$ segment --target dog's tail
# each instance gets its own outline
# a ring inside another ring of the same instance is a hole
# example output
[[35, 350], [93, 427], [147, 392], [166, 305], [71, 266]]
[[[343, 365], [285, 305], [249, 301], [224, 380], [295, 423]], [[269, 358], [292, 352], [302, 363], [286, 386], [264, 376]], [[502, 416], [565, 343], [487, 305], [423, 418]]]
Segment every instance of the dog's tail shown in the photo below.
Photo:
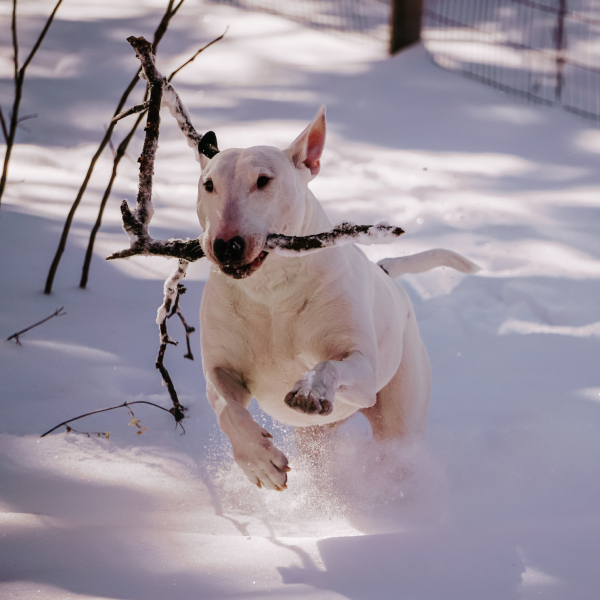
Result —
[[427, 271], [437, 267], [446, 266], [464, 273], [474, 273], [482, 270], [479, 266], [459, 254], [449, 250], [443, 249], [434, 249], [412, 255], [403, 257], [381, 259], [377, 264], [393, 278], [409, 273], [419, 273]]

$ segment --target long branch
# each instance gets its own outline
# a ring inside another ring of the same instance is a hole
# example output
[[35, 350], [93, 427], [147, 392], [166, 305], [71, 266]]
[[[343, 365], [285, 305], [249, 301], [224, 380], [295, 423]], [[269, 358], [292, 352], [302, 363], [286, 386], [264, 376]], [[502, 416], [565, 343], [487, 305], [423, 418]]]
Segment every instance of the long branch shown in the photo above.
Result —
[[[58, 246], [47, 276], [44, 293], [51, 294], [55, 276], [66, 246], [67, 239], [69, 234], [73, 219], [89, 183], [97, 161], [111, 138], [116, 123], [111, 122], [96, 152], [92, 158], [85, 177], [66, 219]], [[166, 10], [154, 34], [153, 49], [154, 54], [171, 21], [185, 0], [181, 0], [173, 9], [174, 0], [169, 0]], [[123, 93], [114, 112], [114, 117], [120, 113], [131, 92], [139, 80], [141, 66]]]
[[13, 6], [11, 24], [12, 43], [13, 47], [13, 54], [14, 74], [15, 86], [17, 82], [19, 68], [18, 55], [17, 23], [17, 17], [16, 13], [17, 7], [17, 0], [13, 0]]
[[[399, 227], [385, 224], [367, 225], [357, 225], [343, 221], [327, 232], [305, 236], [288, 236], [280, 234], [268, 234], [264, 248], [280, 255], [293, 256], [315, 252], [329, 247], [355, 243], [366, 245], [388, 243], [405, 232]], [[190, 262], [194, 262], [205, 256], [199, 239], [187, 240], [174, 239], [168, 240], [155, 240], [151, 239], [141, 243], [134, 243], [128, 248], [109, 255], [106, 260], [125, 258], [138, 255], [149, 256], [161, 256], [169, 258], [180, 258]]]
[[110, 179], [103, 195], [100, 205], [96, 221], [91, 231], [82, 270], [82, 274], [79, 287], [85, 289], [87, 284], [96, 236], [101, 226], [104, 210], [111, 193], [114, 180], [116, 179], [118, 166], [122, 158], [125, 154], [126, 150], [138, 127], [145, 113], [141, 113], [138, 117], [127, 135], [118, 146], [113, 159], [113, 165]]
[[8, 132], [6, 124], [1, 107], [0, 105], [0, 124], [3, 134], [6, 143], [8, 140]]
[[176, 74], [189, 64], [193, 62], [197, 57], [198, 55], [211, 46], [222, 39], [226, 34], [229, 28], [228, 25], [223, 34], [222, 34], [201, 48], [189, 59], [179, 67], [171, 73], [167, 79], [168, 83], [172, 81]]
[[19, 69], [18, 58], [17, 17], [16, 12], [17, 0], [13, 0], [13, 6], [11, 26], [13, 49], [14, 77], [15, 92], [10, 123], [7, 134], [7, 127], [2, 116], [2, 127], [6, 140], [6, 149], [4, 158], [3, 169], [0, 179], [0, 204], [7, 183], [8, 169], [15, 138], [17, 126], [19, 122], [18, 114], [22, 97], [22, 91], [26, 70], [35, 55], [52, 23], [55, 15], [63, 0], [58, 0], [44, 27], [38, 37], [23, 66]]
[[[140, 113], [130, 131], [119, 146], [113, 158], [113, 164], [111, 176], [104, 193], [100, 204], [96, 221], [90, 233], [81, 277], [79, 287], [84, 289], [87, 285], [95, 241], [98, 232], [102, 224], [103, 214], [108, 200], [111, 193], [113, 184], [116, 177], [119, 163], [124, 155], [131, 140], [149, 106], [149, 101], [145, 101], [141, 104], [133, 107], [113, 117], [113, 121], [117, 121], [125, 117], [133, 114]], [[188, 60], [170, 74], [167, 80], [172, 81], [176, 74], [193, 61], [199, 54], [212, 45], [223, 38], [227, 30], [223, 34], [201, 48]]]
[[153, 406], [162, 410], [168, 413], [173, 414], [171, 411], [161, 406], [151, 402], [147, 401], [139, 400], [141, 401], [125, 402], [123, 404], [110, 407], [89, 412], [74, 418], [65, 421], [57, 425], [40, 436], [40, 437], [44, 437], [57, 429], [70, 423], [85, 417], [105, 412], [132, 405], [139, 404], [145, 404]]
[[58, 316], [64, 316], [67, 312], [61, 312], [65, 309], [62, 306], [53, 313], [47, 317], [32, 325], [20, 331], [15, 333], [8, 337], [6, 341], [9, 341], [14, 338], [17, 344], [21, 345], [19, 338], [19, 336], [51, 319], [52, 318]]
[[[166, 82], [156, 67], [151, 45], [142, 37], [138, 38], [131, 36], [127, 40], [134, 49], [141, 64], [150, 89], [150, 95], [143, 148], [138, 162], [140, 163], [138, 192], [136, 208], [132, 211], [125, 200], [121, 206], [124, 228], [131, 238], [137, 238], [133, 244], [144, 247], [152, 242], [148, 229], [154, 210], [152, 202], [152, 188], [155, 156], [158, 145], [161, 101]], [[166, 321], [173, 306], [178, 304], [179, 282], [185, 275], [189, 261], [180, 258], [177, 269], [165, 282], [163, 303], [158, 311], [157, 320], [160, 336], [160, 347], [155, 366], [159, 371], [173, 404], [172, 413], [178, 424], [184, 417], [185, 408], [180, 404], [176, 391], [164, 362], [164, 355], [168, 344], [177, 345], [168, 335]]]
[[21, 69], [24, 72], [29, 65], [35, 55], [41, 44], [53, 21], [55, 15], [63, 0], [58, 0], [44, 27], [32, 49]]
[[[189, 262], [183, 259], [179, 259], [177, 268], [165, 282], [164, 287], [164, 297], [163, 304], [158, 309], [156, 322], [159, 326], [160, 340], [160, 346], [155, 366], [159, 371], [173, 403], [173, 407], [172, 412], [178, 424], [184, 417], [185, 408], [180, 404], [176, 390], [167, 369], [164, 365], [164, 357], [166, 350], [168, 344], [177, 345], [177, 343], [169, 337], [167, 327], [167, 320], [173, 307], [178, 306], [179, 301], [180, 287], [179, 283], [185, 276]], [[189, 341], [186, 329], [186, 341]], [[193, 360], [193, 356], [189, 357]]]

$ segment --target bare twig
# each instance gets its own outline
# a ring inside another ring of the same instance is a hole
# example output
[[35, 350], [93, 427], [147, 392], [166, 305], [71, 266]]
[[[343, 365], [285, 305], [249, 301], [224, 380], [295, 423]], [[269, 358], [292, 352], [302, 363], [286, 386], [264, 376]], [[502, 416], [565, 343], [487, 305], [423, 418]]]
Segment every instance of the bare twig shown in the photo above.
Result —
[[32, 49], [26, 59], [22, 67], [19, 68], [18, 51], [17, 26], [17, 16], [16, 12], [17, 4], [17, 0], [13, 0], [13, 5], [11, 25], [13, 52], [14, 76], [14, 85], [15, 87], [12, 111], [10, 118], [10, 125], [8, 129], [1, 111], [0, 112], [0, 120], [6, 143], [6, 148], [2, 174], [0, 178], [0, 204], [6, 185], [8, 172], [8, 168], [14, 143], [17, 127], [20, 121], [18, 114], [22, 97], [23, 84], [27, 68], [34, 57], [53, 21], [55, 15], [63, 0], [59, 0], [48, 18]]
[[138, 118], [129, 132], [119, 145], [114, 154], [112, 171], [110, 179], [101, 201], [97, 218], [95, 223], [91, 231], [81, 276], [79, 287], [84, 289], [87, 284], [94, 246], [96, 237], [101, 225], [104, 210], [111, 193], [113, 184], [117, 174], [118, 166], [123, 156], [125, 156], [126, 150], [138, 127], [145, 113], [138, 116]]
[[133, 106], [133, 107], [120, 113], [113, 118], [111, 122], [116, 122], [126, 117], [140, 112], [145, 112], [148, 108], [150, 102], [146, 101], [141, 104]]
[[17, 0], [13, 0], [13, 8], [12, 13], [11, 28], [13, 48], [13, 52], [14, 74], [15, 84], [17, 83], [19, 67], [18, 64], [18, 51], [17, 28], [17, 19], [16, 14]]
[[[156, 68], [151, 46], [143, 37], [137, 38], [128, 37], [128, 42], [132, 45], [141, 64], [150, 89], [150, 95], [144, 143], [139, 160], [140, 166], [139, 183], [136, 208], [132, 212], [126, 200], [121, 206], [124, 228], [131, 238], [137, 238], [132, 244], [142, 248], [150, 245], [153, 241], [149, 234], [148, 228], [154, 212], [152, 201], [152, 184], [155, 156], [158, 144], [161, 102], [165, 80]], [[173, 414], [178, 424], [184, 417], [184, 408], [179, 402], [176, 391], [164, 363], [164, 355], [168, 344], [177, 344], [168, 336], [166, 320], [179, 295], [179, 282], [185, 275], [189, 261], [180, 258], [176, 269], [166, 281], [164, 287], [164, 301], [158, 311], [157, 319], [160, 335], [160, 347], [155, 366], [160, 372], [173, 404]]]
[[[93, 156], [82, 184], [72, 205], [64, 225], [59, 244], [52, 263], [48, 273], [44, 291], [45, 294], [50, 294], [52, 291], [53, 282], [61, 259], [64, 252], [71, 225], [75, 214], [79, 206], [95, 167], [97, 161], [107, 144], [112, 134], [116, 123], [111, 122], [96, 152]], [[154, 34], [154, 38], [152, 47], [155, 54], [158, 46], [168, 27], [170, 21], [175, 15], [185, 0], [180, 0], [178, 4], [173, 8], [174, 0], [169, 0], [164, 14]], [[115, 110], [114, 116], [120, 113], [131, 92], [139, 80], [141, 71], [141, 66], [123, 93]]]
[[14, 338], [17, 344], [21, 345], [19, 337], [26, 332], [40, 325], [54, 317], [66, 315], [66, 312], [61, 312], [65, 309], [62, 307], [57, 309], [54, 313], [42, 320], [8, 337], [6, 341], [9, 341]]
[[[122, 404], [102, 409], [95, 410], [65, 421], [57, 425], [40, 436], [40, 437], [44, 437], [51, 433], [57, 429], [70, 423], [88, 416], [126, 407], [131, 411], [130, 406], [138, 404], [144, 404], [156, 407], [174, 416], [173, 409], [169, 410], [157, 404], [148, 401], [138, 400], [140, 401], [127, 402], [127, 401]], [[180, 422], [177, 420], [177, 424], [183, 428]]]
[[8, 133], [5, 120], [3, 114], [2, 110], [0, 105], [0, 123], [5, 141], [6, 142], [8, 142]]
[[34, 114], [25, 115], [21, 117], [18, 118], [18, 123], [20, 123], [27, 120], [35, 118], [36, 118], [40, 115], [38, 113], [34, 113]]
[[174, 71], [170, 75], [166, 81], [171, 82], [175, 75], [186, 66], [194, 61], [197, 56], [205, 50], [214, 44], [222, 39], [226, 34], [229, 28], [230, 27], [226, 27], [225, 32], [201, 48], [189, 59]]
[[[113, 184], [117, 174], [118, 166], [135, 132], [149, 105], [148, 100], [141, 104], [120, 113], [112, 119], [114, 122], [132, 114], [141, 113], [135, 122], [128, 134], [121, 143], [117, 152], [113, 154], [113, 166], [111, 176], [100, 204], [96, 221], [90, 234], [79, 287], [84, 289], [87, 285], [95, 241], [98, 232], [102, 224], [103, 214], [109, 197], [111, 193]], [[216, 42], [223, 38], [227, 30], [223, 34], [203, 47], [195, 53], [193, 57], [169, 75], [168, 81], [171, 81], [178, 72], [195, 58], [204, 50]]]
[[174, 416], [178, 422], [184, 418], [184, 409], [179, 402], [176, 391], [169, 374], [164, 365], [164, 357], [168, 343], [177, 346], [177, 342], [171, 339], [168, 334], [166, 321], [169, 316], [172, 307], [178, 304], [180, 289], [179, 281], [185, 277], [187, 268], [189, 264], [187, 260], [179, 259], [177, 268], [165, 282], [164, 287], [164, 297], [163, 304], [158, 309], [156, 322], [159, 326], [160, 338], [160, 347], [155, 366], [159, 371], [173, 403]]
[[[355, 243], [368, 245], [372, 244], [387, 243], [405, 233], [401, 228], [386, 224], [366, 225], [357, 225], [346, 222], [337, 225], [331, 230], [322, 233], [306, 236], [287, 236], [280, 234], [268, 234], [264, 248], [279, 255], [294, 256], [315, 252], [329, 247]], [[134, 242], [129, 248], [109, 255], [105, 260], [112, 260], [122, 258], [128, 258], [136, 255], [174, 257], [193, 262], [203, 257], [204, 253], [198, 239], [184, 241], [179, 239], [163, 240], [155, 240], [151, 239], [143, 243]], [[123, 218], [127, 218], [124, 213]]]
[[31, 115], [27, 115], [19, 118], [17, 122], [17, 127], [23, 130], [28, 133], [31, 133], [31, 130], [27, 127], [21, 124], [24, 122], [24, 121], [38, 117], [38, 114], [33, 114]]
[[369, 245], [374, 244], [387, 243], [405, 233], [401, 228], [383, 223], [372, 225], [358, 225], [348, 222], [342, 222], [329, 231], [309, 236], [288, 236], [277, 234], [268, 234], [265, 246], [265, 250], [271, 250], [280, 255], [293, 256], [311, 253], [329, 247], [355, 243]]
[[[159, 240], [147, 240], [144, 242], [134, 242], [130, 248], [115, 252], [107, 257], [106, 260], [111, 260], [139, 255], [146, 256], [150, 255], [184, 259], [190, 262], [194, 262], [205, 256], [198, 239], [188, 240], [172, 239], [167, 241]], [[121, 207], [124, 222], [128, 219], [127, 212], [129, 208], [124, 200]]]
[[[224, 33], [196, 51], [194, 55], [171, 73], [167, 79], [168, 82], [171, 82], [177, 73], [196, 59], [198, 55], [211, 46], [222, 39], [226, 34], [229, 28], [228, 26], [224, 32]], [[128, 116], [147, 110], [148, 106], [148, 102], [143, 102], [142, 104], [136, 105], [124, 111], [113, 117], [112, 122], [116, 122]]]
[[195, 328], [188, 325], [179, 307], [179, 302], [180, 296], [186, 292], [186, 288], [182, 284], [178, 283], [177, 287], [178, 289], [178, 293], [176, 297], [175, 302], [168, 317], [169, 318], [176, 314], [178, 315], [184, 327], [186, 336], [187, 353], [183, 357], [190, 360], [194, 360], [193, 354], [191, 349], [190, 340], [190, 334], [195, 332]]
[[[116, 153], [112, 139], [111, 137], [108, 142], [109, 147], [114, 160]], [[107, 130], [106, 124], [104, 127], [105, 131]]]

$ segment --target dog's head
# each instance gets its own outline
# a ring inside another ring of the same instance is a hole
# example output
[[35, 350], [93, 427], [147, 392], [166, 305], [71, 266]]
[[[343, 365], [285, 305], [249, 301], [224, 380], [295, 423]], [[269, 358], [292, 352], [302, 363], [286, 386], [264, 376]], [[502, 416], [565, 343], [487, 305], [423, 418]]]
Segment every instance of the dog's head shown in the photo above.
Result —
[[305, 218], [307, 185], [320, 171], [320, 158], [324, 147], [326, 127], [324, 106], [322, 106], [311, 123], [286, 150], [265, 146], [218, 151], [214, 134], [200, 143], [202, 173], [199, 183], [197, 213], [203, 230], [202, 247], [209, 260], [218, 266], [223, 273], [236, 279], [246, 278], [260, 268], [267, 256], [264, 247], [267, 234], [299, 235]]

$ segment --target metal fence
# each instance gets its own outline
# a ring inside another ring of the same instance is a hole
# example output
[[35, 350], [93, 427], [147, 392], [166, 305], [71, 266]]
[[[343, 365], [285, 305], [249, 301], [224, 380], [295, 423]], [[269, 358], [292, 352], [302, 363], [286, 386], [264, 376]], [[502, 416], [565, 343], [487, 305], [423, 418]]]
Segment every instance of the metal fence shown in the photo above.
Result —
[[[472, 78], [531, 101], [548, 105], [561, 105], [567, 110], [600, 123], [600, 0], [424, 0], [422, 35], [424, 45], [439, 65], [462, 73]], [[240, 9], [280, 15], [313, 28], [332, 31], [352, 32], [366, 39], [389, 40], [389, 28], [392, 0], [210, 0], [214, 3], [230, 5]]]
[[593, 0], [426, 0], [425, 5], [422, 35], [425, 46], [438, 64], [508, 92], [538, 103], [563, 106], [567, 110], [600, 123], [600, 1]]
[[312, 28], [337, 32], [349, 32], [357, 34], [365, 39], [372, 38], [382, 41], [387, 41], [389, 34], [390, 6], [391, 0], [211, 0], [212, 3], [233, 6], [242, 10], [257, 11], [282, 16]]

